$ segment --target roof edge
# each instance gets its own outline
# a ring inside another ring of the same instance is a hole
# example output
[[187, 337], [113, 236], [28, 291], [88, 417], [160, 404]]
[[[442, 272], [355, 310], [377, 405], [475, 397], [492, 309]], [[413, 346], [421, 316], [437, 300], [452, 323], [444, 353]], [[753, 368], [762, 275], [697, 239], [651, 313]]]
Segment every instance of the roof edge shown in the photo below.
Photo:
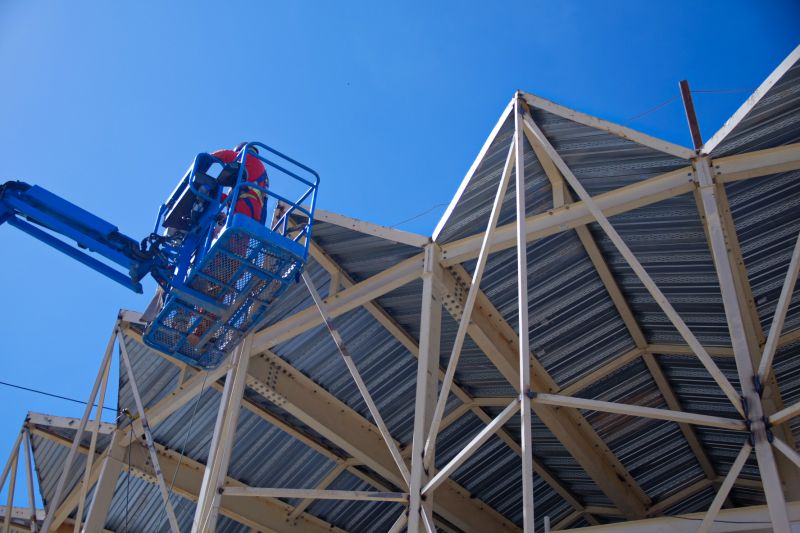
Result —
[[314, 214], [315, 220], [328, 223], [369, 235], [418, 248], [422, 248], [431, 242], [431, 238], [411, 232], [410, 232], [376, 224], [369, 222], [327, 211], [317, 209]]
[[436, 242], [445, 225], [448, 221], [460, 199], [489, 148], [494, 141], [500, 129], [507, 119], [513, 109], [517, 93], [515, 93], [515, 97], [511, 99], [501, 115], [466, 174], [446, 210], [439, 221], [433, 232], [431, 239]]
[[702, 152], [706, 154], [710, 153], [722, 143], [732, 131], [750, 112], [761, 100], [766, 94], [800, 58], [800, 45], [798, 45], [772, 72], [751, 95], [709, 140], [702, 146]]
[[552, 113], [566, 119], [597, 129], [603, 130], [617, 136], [679, 158], [688, 160], [696, 156], [695, 152], [688, 148], [662, 140], [630, 128], [574, 110], [533, 94], [522, 92], [522, 96], [530, 106]]

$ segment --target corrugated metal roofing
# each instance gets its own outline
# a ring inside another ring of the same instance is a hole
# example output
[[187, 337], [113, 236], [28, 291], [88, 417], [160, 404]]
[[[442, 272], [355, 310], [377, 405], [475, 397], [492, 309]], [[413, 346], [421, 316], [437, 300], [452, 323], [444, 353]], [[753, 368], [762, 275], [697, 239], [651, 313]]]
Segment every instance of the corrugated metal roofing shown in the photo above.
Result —
[[[529, 329], [532, 351], [560, 389], [569, 386], [637, 346], [577, 234], [569, 230], [530, 242], [528, 247]], [[611, 222], [703, 345], [728, 347], [730, 341], [716, 273], [694, 194], [685, 194], [611, 217]], [[244, 396], [253, 408], [241, 411], [228, 475], [251, 486], [313, 488], [347, 453], [255, 390], [247, 389]], [[762, 329], [768, 330], [800, 223], [800, 171], [729, 183], [725, 187]], [[592, 196], [636, 183], [688, 165], [689, 161], [532, 104], [531, 115]], [[702, 468], [677, 423], [588, 411], [581, 414], [650, 499], [657, 503], [706, 478]], [[394, 438], [404, 447], [412, 442], [417, 358], [366, 309], [361, 306], [334, 319]], [[800, 139], [800, 66], [792, 65], [712, 152], [712, 157], [796, 142]], [[470, 494], [514, 524], [522, 525], [520, 457], [500, 436], [494, 436], [455, 472], [453, 479]], [[457, 198], [436, 240], [441, 245], [484, 231], [513, 133], [512, 113], [498, 125], [497, 133]], [[317, 326], [270, 348], [276, 354], [369, 422], [370, 416], [325, 327]], [[422, 252], [419, 248], [328, 222], [315, 224], [315, 243], [357, 283]], [[614, 504], [560, 442], [537, 416], [533, 416], [534, 456], [581, 505], [607, 508], [591, 518], [603, 522], [616, 521]], [[684, 345], [681, 337], [599, 227], [591, 223], [588, 228], [648, 343]], [[208, 382], [200, 395], [153, 428], [158, 443], [201, 463], [207, 459], [220, 393]], [[654, 356], [684, 411], [737, 418], [736, 411], [695, 356], [659, 352]], [[636, 358], [574, 394], [579, 397], [661, 408], [668, 407], [644, 361]], [[131, 531], [162, 531], [166, 526], [157, 489], [141, 479], [121, 477], [105, 526], [119, 531], [127, 514]], [[314, 501], [305, 512], [340, 528], [353, 532], [387, 530], [403, 509], [401, 504], [376, 502]], [[124, 339], [146, 407], [156, 404], [177, 387], [181, 369], [139, 343], [133, 335]], [[479, 398], [512, 398], [516, 391], [470, 338], [466, 339], [455, 383], [467, 394]], [[491, 254], [481, 288], [512, 329], [517, 329], [516, 259], [514, 249]], [[413, 339], [419, 339], [422, 284], [418, 279], [379, 297], [375, 302]], [[726, 474], [745, 439], [745, 433], [699, 426], [694, 430], [718, 477]], [[453, 457], [485, 426], [474, 410], [469, 410], [440, 433], [437, 445], [437, 468]], [[551, 185], [529, 144], [524, 140], [527, 216], [553, 208]], [[799, 340], [778, 350], [773, 368], [785, 406], [800, 400]], [[43, 498], [51, 499], [66, 447], [34, 435], [34, 447]], [[546, 515], [554, 525], [575, 509], [537, 475], [534, 484], [538, 528]], [[314, 305], [304, 286], [296, 283], [268, 313], [266, 327]], [[359, 491], [393, 485], [365, 466], [340, 474], [328, 488]], [[741, 474], [747, 486], [737, 486], [730, 497], [737, 506], [763, 502], [755, 460], [751, 457]], [[665, 510], [669, 514], [704, 510], [714, 496], [713, 487], [704, 487]], [[442, 322], [441, 367], [445, 367], [458, 325], [445, 311]], [[323, 296], [330, 293], [331, 276], [312, 258], [306, 268]], [[515, 192], [512, 184], [503, 202], [499, 225], [514, 221]], [[714, 360], [735, 388], [740, 386], [733, 358], [720, 356]], [[125, 371], [119, 381], [119, 407], [136, 411]], [[796, 332], [800, 324], [799, 287], [783, 332]], [[177, 496], [175, 504], [182, 526], [190, 523], [195, 504]], [[519, 416], [504, 424], [505, 438], [519, 441]], [[304, 437], [297, 438], [264, 419], [279, 418]], [[222, 518], [218, 530], [245, 531], [241, 525]], [[481, 407], [488, 417], [496, 416], [502, 407]], [[800, 438], [800, 418], [791, 423], [795, 438]], [[447, 412], [462, 404], [452, 393]], [[474, 259], [462, 265], [470, 274], [475, 267]], [[70, 431], [49, 429], [68, 439]], [[76, 484], [78, 463], [68, 485]], [[589, 524], [584, 516], [574, 526]]]
[[744, 105], [747, 111], [724, 138], [711, 152], [712, 156], [717, 157], [742, 153], [784, 145], [800, 141], [800, 46], [792, 52], [784, 63], [776, 69], [776, 83], [763, 93], [757, 92], [760, 97], [755, 105], [750, 107], [751, 98]]

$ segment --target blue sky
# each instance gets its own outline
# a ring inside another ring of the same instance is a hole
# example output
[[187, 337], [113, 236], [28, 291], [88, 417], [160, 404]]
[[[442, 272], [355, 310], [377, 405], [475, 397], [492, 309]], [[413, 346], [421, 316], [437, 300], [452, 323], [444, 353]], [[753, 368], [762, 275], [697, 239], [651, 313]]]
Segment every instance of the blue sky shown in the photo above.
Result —
[[[637, 118], [678, 93], [678, 80], [689, 79], [693, 89], [754, 89], [799, 42], [800, 6], [795, 1], [659, 2], [626, 1], [492, 2], [260, 2], [35, 2], [4, 0], [0, 7], [0, 181], [18, 179], [43, 186], [119, 226], [122, 231], [138, 239], [150, 232], [157, 210], [196, 153], [234, 145], [241, 140], [261, 140], [316, 168], [322, 177], [318, 207], [390, 226], [428, 211], [400, 228], [429, 235], [506, 103], [518, 88], [689, 147], [690, 138], [678, 100]], [[119, 308], [143, 309], [149, 297], [136, 295], [5, 225], [0, 228], [2, 304], [0, 311], [0, 380], [79, 398], [87, 397]], [[4, 459], [28, 410], [80, 417], [81, 406], [0, 386], [0, 458]], [[749, 94], [740, 92], [697, 93], [695, 101], [704, 138], [709, 138]], [[115, 407], [116, 357], [109, 401]]]

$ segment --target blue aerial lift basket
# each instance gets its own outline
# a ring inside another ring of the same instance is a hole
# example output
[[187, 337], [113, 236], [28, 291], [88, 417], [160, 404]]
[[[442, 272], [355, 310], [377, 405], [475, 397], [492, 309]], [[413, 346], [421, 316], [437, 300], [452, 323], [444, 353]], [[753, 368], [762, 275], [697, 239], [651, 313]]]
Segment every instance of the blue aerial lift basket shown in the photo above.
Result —
[[[140, 243], [120, 233], [115, 226], [39, 187], [11, 181], [0, 186], [0, 224], [7, 222], [137, 292], [142, 292], [140, 280], [149, 272], [160, 285], [160, 308], [144, 330], [143, 339], [147, 345], [196, 367], [208, 369], [218, 366], [242, 338], [261, 324], [267, 312], [289, 285], [298, 279], [307, 260], [319, 178], [315, 171], [262, 143], [247, 143], [233, 163], [226, 163], [209, 154], [199, 154], [167, 201], [161, 207], [153, 232]], [[280, 195], [273, 189], [247, 180], [247, 158], [258, 158], [268, 170], [271, 179], [280, 178], [280, 190], [292, 189], [298, 194]], [[262, 203], [262, 221], [236, 212], [236, 203], [244, 191], [260, 196]], [[124, 273], [97, 259], [96, 254], [128, 270]], [[276, 207], [274, 219], [267, 225], [266, 216], [269, 207]], [[295, 226], [289, 222], [300, 218], [306, 221]], [[53, 234], [59, 234], [76, 243], [66, 242]], [[290, 218], [293, 213], [304, 216]]]
[[[307, 259], [319, 176], [312, 170], [261, 143], [252, 143], [242, 150], [235, 169], [206, 154], [198, 156], [182, 182], [162, 208], [157, 223], [168, 231], [187, 227], [180, 260], [162, 309], [145, 330], [143, 338], [146, 344], [195, 366], [206, 368], [216, 367], [244, 336], [258, 326], [273, 303], [300, 275]], [[302, 194], [294, 201], [245, 179], [247, 158], [257, 157], [273, 174], [277, 172], [301, 186]], [[258, 192], [264, 199], [263, 213], [268, 213], [269, 197], [284, 209], [269, 226], [235, 210], [236, 200], [247, 189]], [[235, 187], [223, 199], [224, 172], [236, 172]], [[308, 221], [298, 227], [289, 227], [290, 214], [300, 212]], [[193, 199], [189, 217], [194, 216], [198, 223], [186, 223], [187, 195]], [[214, 179], [208, 173], [216, 164], [221, 173]], [[271, 157], [250, 151], [250, 147], [266, 151]], [[304, 177], [287, 166], [303, 171]], [[306, 201], [311, 205], [307, 208], [302, 205]]]

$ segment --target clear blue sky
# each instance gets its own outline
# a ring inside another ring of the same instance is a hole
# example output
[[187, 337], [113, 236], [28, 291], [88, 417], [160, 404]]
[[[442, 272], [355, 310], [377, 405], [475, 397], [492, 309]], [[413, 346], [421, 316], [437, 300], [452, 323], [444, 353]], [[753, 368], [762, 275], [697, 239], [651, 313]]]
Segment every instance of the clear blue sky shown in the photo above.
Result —
[[[695, 89], [755, 88], [800, 41], [800, 8], [796, 1], [654, 2], [631, 1], [485, 2], [303, 2], [192, 2], [39, 2], [3, 0], [0, 4], [0, 182], [14, 178], [38, 184], [117, 224], [122, 231], [139, 239], [150, 232], [157, 209], [196, 153], [234, 145], [243, 139], [268, 142], [321, 172], [320, 208], [390, 226], [437, 206], [401, 228], [429, 235], [499, 115], [517, 88], [687, 146], [691, 145], [681, 106], [677, 101], [630, 122], [636, 116], [678, 94], [678, 81], [687, 78]], [[7, 226], [0, 227], [1, 380], [80, 398], [87, 397], [118, 309], [143, 309], [149, 297], [136, 295]], [[0, 460], [4, 460], [28, 410], [80, 417], [81, 406], [0, 386]], [[694, 97], [704, 137], [709, 138], [749, 93], [701, 93]], [[110, 405], [116, 406], [116, 381], [112, 381]]]

